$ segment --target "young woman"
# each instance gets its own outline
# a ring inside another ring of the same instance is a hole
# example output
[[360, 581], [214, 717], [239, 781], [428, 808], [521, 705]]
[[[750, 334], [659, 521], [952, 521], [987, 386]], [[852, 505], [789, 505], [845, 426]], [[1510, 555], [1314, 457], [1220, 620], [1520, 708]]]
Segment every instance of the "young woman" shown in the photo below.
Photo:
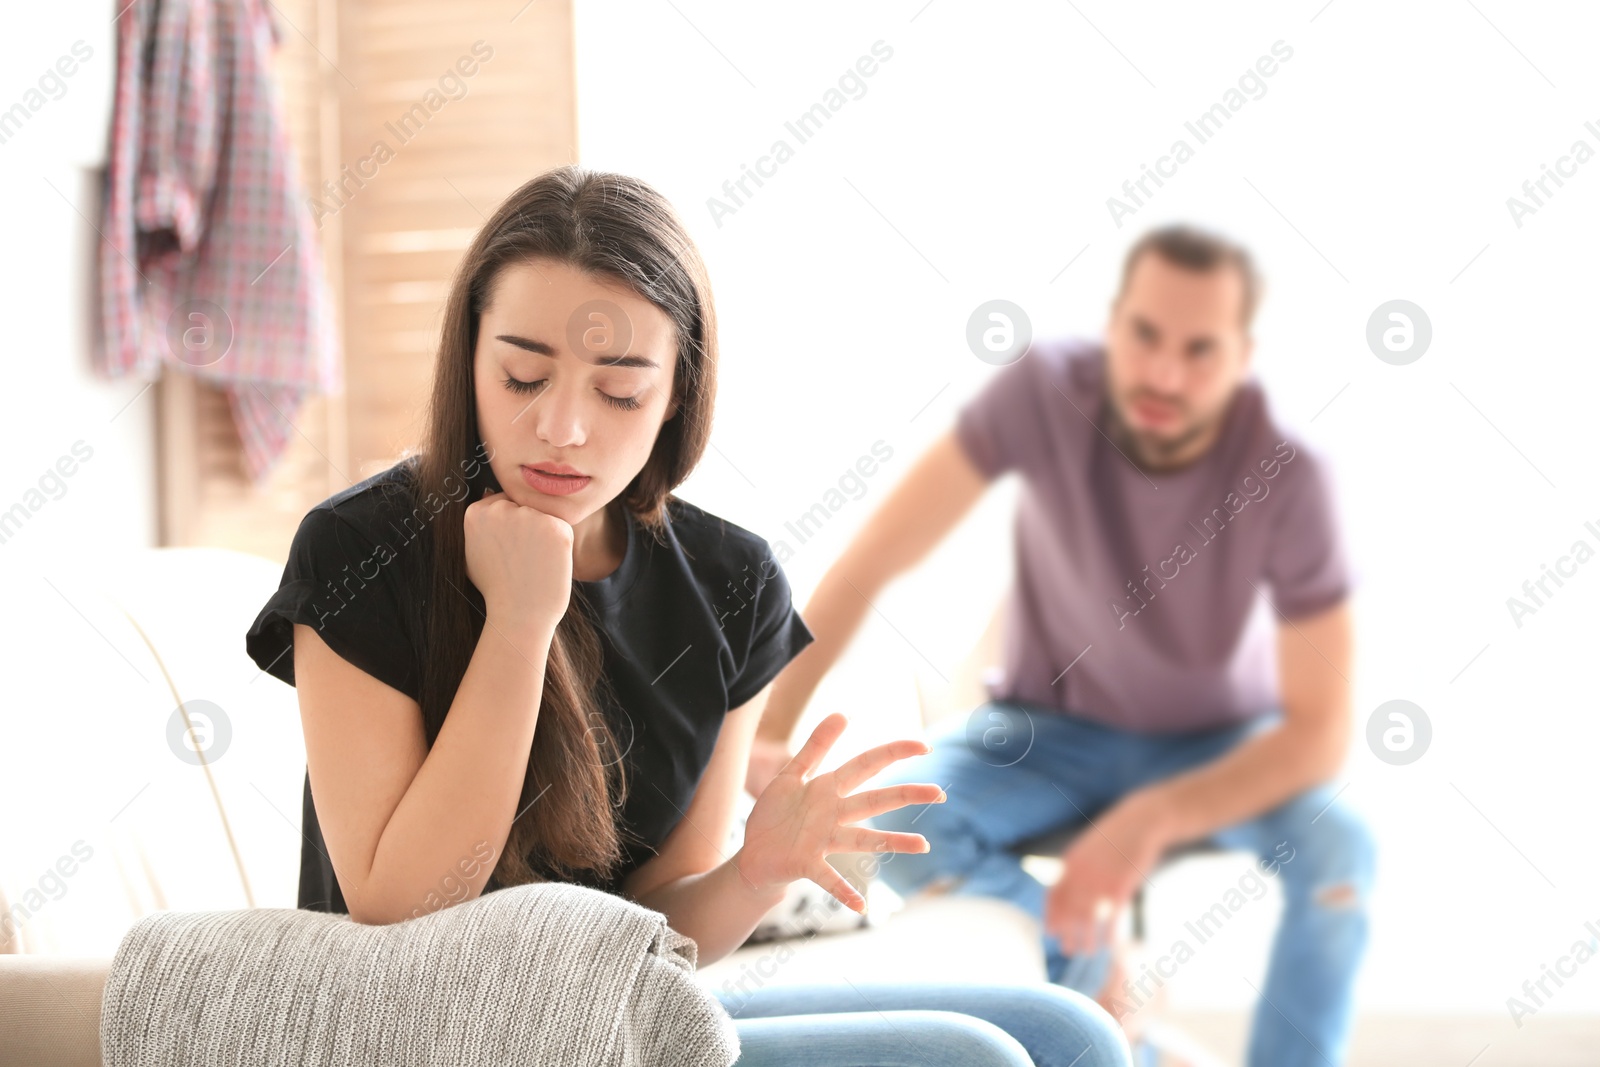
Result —
[[[823, 858], [834, 853], [925, 851], [923, 837], [858, 826], [871, 815], [944, 798], [933, 783], [855, 791], [891, 763], [929, 750], [909, 739], [869, 749], [827, 774], [815, 771], [846, 725], [841, 715], [828, 717], [755, 803], [739, 850], [722, 855], [769, 682], [811, 639], [765, 540], [672, 495], [705, 450], [716, 389], [717, 343], [711, 290], [702, 261], [666, 200], [635, 179], [562, 167], [515, 191], [469, 246], [448, 297], [423, 448], [314, 507], [299, 526], [281, 585], [247, 633], [247, 649], [261, 667], [298, 688], [307, 753], [299, 905], [387, 924], [533, 879], [562, 879], [625, 895], [664, 914], [709, 963], [736, 949], [794, 879], [810, 878], [857, 911], [865, 902]], [[1091, 1065], [1127, 1062], [1116, 1025], [1086, 998], [1045, 985], [1002, 990], [941, 986], [766, 989], [736, 1006], [745, 1064], [1039, 1063]]]

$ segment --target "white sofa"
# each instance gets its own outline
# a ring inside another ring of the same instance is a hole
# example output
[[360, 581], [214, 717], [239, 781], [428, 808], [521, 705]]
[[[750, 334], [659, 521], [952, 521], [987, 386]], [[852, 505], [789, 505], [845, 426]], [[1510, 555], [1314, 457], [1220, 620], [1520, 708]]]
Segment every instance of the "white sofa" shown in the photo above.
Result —
[[[98, 1064], [98, 1005], [103, 974], [126, 928], [150, 911], [294, 907], [301, 842], [300, 811], [304, 753], [295, 690], [258, 670], [244, 652], [243, 634], [281, 577], [281, 564], [225, 549], [159, 549], [48, 568], [0, 560], [0, 594], [13, 608], [0, 623], [12, 680], [0, 725], [0, 811], [6, 812], [0, 882], [0, 1059], [36, 1065]], [[1021, 981], [1043, 977], [1036, 927], [1025, 915], [999, 902], [927, 897], [868, 928], [746, 947], [698, 972], [707, 987], [734, 989], [797, 982], [892, 979]], [[198, 730], [229, 731], [226, 750], [213, 746], [208, 761], [185, 759], [183, 706]], [[920, 727], [913, 710], [899, 732]], [[913, 692], [902, 708], [918, 706]]]

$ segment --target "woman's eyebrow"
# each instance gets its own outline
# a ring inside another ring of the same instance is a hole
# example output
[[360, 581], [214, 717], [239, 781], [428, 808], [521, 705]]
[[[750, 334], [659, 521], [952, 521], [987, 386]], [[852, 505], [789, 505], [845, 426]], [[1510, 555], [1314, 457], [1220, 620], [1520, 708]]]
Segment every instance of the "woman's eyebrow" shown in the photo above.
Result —
[[[624, 355], [612, 358], [601, 357], [594, 361], [598, 364], [611, 367], [636, 368], [658, 368], [660, 364], [642, 355]], [[534, 353], [552, 357], [556, 355], [554, 349], [544, 342], [512, 335], [496, 335], [495, 339], [505, 342]]]

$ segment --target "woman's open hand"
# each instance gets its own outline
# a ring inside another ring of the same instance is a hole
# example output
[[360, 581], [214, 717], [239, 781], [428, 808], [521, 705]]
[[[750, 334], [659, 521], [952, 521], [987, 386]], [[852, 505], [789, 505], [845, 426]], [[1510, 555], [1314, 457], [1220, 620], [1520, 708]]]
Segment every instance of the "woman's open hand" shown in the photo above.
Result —
[[772, 740], [757, 733], [752, 743], [751, 753], [746, 772], [745, 789], [753, 797], [759, 797], [793, 756], [787, 741]]
[[848, 720], [837, 712], [820, 722], [805, 744], [760, 794], [746, 822], [745, 841], [733, 861], [746, 883], [761, 889], [784, 886], [800, 878], [809, 878], [853, 911], [864, 912], [865, 900], [824, 858], [829, 854], [860, 852], [927, 852], [929, 843], [920, 834], [882, 831], [854, 825], [862, 820], [909, 805], [945, 801], [944, 791], [935, 784], [900, 784], [851, 795], [852, 791], [896, 761], [930, 751], [924, 742], [906, 738], [863, 751], [834, 770], [808, 778], [843, 732]]

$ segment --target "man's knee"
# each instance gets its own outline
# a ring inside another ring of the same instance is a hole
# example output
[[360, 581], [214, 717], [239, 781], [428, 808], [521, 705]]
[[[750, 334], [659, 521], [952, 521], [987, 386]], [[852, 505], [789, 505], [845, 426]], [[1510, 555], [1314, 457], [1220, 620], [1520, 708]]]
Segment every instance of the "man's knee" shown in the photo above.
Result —
[[1318, 886], [1312, 898], [1318, 906], [1332, 910], [1346, 910], [1358, 908], [1362, 902], [1362, 896], [1356, 884], [1350, 880], [1337, 880]]
[[1336, 803], [1322, 811], [1302, 832], [1289, 834], [1285, 840], [1293, 856], [1280, 866], [1286, 885], [1299, 890], [1317, 907], [1334, 911], [1364, 910], [1374, 877], [1377, 848], [1370, 826], [1359, 814]]

